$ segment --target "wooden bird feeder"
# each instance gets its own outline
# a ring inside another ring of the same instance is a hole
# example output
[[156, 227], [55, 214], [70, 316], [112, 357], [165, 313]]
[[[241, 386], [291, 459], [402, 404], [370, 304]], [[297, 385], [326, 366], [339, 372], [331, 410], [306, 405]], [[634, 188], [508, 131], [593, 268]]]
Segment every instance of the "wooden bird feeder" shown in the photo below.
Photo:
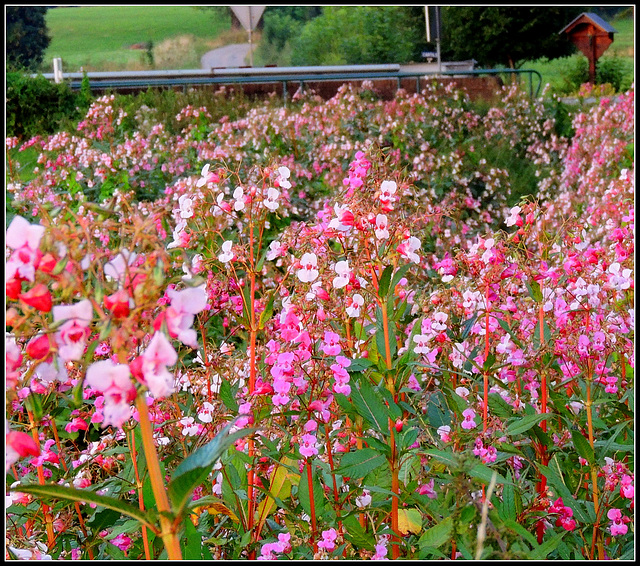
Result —
[[565, 34], [587, 58], [589, 62], [589, 82], [595, 85], [596, 75], [596, 65], [597, 61], [607, 49], [614, 40], [614, 33], [618, 32], [610, 25], [597, 15], [592, 13], [582, 13], [558, 33]]

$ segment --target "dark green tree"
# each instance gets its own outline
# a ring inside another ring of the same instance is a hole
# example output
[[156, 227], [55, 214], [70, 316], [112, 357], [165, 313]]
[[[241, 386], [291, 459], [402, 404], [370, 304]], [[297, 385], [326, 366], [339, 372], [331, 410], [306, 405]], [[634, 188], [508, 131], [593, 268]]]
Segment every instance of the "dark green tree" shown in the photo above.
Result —
[[44, 55], [50, 41], [46, 24], [46, 14], [49, 7], [39, 6], [6, 6], [6, 64], [8, 69], [15, 70], [25, 69], [35, 71], [43, 61]]
[[292, 41], [293, 65], [373, 64], [380, 63], [405, 63], [422, 60], [421, 53], [426, 44], [424, 7], [418, 6], [323, 6], [321, 15], [306, 24], [299, 35]]
[[458, 60], [475, 59], [481, 67], [493, 67], [497, 66], [517, 68], [525, 62], [545, 57], [551, 59], [568, 56], [575, 52], [575, 46], [566, 38], [558, 33], [585, 9], [577, 6], [448, 6], [442, 8], [442, 36], [441, 47], [443, 60]]

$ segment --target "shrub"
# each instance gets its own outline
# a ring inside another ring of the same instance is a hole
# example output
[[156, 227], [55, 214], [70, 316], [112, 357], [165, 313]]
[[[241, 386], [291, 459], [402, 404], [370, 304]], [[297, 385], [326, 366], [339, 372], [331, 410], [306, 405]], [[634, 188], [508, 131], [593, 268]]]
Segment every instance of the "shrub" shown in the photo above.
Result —
[[35, 77], [19, 72], [7, 73], [6, 104], [7, 135], [22, 138], [27, 138], [38, 135], [53, 133], [67, 127], [73, 122], [79, 120], [88, 107], [89, 95], [85, 89], [78, 93], [73, 92], [67, 83], [53, 83], [41, 75]]

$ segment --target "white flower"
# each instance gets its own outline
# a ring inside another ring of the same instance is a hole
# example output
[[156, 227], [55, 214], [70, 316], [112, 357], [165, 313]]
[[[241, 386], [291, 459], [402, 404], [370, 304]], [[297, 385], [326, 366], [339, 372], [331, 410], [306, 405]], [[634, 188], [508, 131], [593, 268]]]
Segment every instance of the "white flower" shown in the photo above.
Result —
[[222, 245], [222, 253], [218, 255], [219, 262], [226, 263], [230, 261], [235, 257], [232, 251], [233, 241], [225, 241]]
[[319, 272], [317, 268], [317, 256], [312, 253], [304, 253], [300, 261], [301, 269], [298, 270], [296, 276], [303, 282], [311, 282], [315, 280], [318, 276]]
[[244, 192], [242, 187], [238, 187], [234, 190], [233, 197], [235, 199], [234, 206], [234, 210], [239, 211], [243, 210], [245, 207]]
[[341, 288], [345, 286], [349, 283], [351, 272], [348, 264], [348, 260], [344, 260], [336, 263], [334, 268], [338, 276], [333, 279], [333, 287], [337, 289]]
[[179, 211], [180, 217], [184, 219], [192, 217], [194, 215], [193, 204], [193, 199], [186, 195], [181, 195], [178, 200], [179, 206]]
[[278, 168], [279, 177], [278, 182], [279, 186], [286, 189], [291, 188], [291, 184], [288, 180], [290, 177], [290, 171], [286, 166], [282, 166]]
[[382, 214], [377, 214], [375, 224], [375, 234], [378, 239], [384, 239], [389, 238], [388, 224], [388, 220], [386, 215]]
[[364, 303], [364, 298], [359, 294], [357, 293], [352, 296], [352, 304], [346, 308], [347, 314], [351, 317], [358, 317], [360, 314], [360, 309]]
[[280, 193], [276, 188], [270, 187], [267, 192], [267, 198], [263, 202], [264, 206], [273, 211], [279, 207], [279, 203], [277, 202], [278, 196], [279, 198]]

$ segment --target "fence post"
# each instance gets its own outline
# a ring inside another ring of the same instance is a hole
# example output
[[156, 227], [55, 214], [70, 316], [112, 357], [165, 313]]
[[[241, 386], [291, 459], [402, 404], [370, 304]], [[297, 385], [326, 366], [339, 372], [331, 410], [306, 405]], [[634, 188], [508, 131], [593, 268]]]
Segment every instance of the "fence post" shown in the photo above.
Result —
[[62, 63], [62, 59], [60, 58], [53, 58], [54, 79], [55, 83], [61, 83], [63, 80]]

